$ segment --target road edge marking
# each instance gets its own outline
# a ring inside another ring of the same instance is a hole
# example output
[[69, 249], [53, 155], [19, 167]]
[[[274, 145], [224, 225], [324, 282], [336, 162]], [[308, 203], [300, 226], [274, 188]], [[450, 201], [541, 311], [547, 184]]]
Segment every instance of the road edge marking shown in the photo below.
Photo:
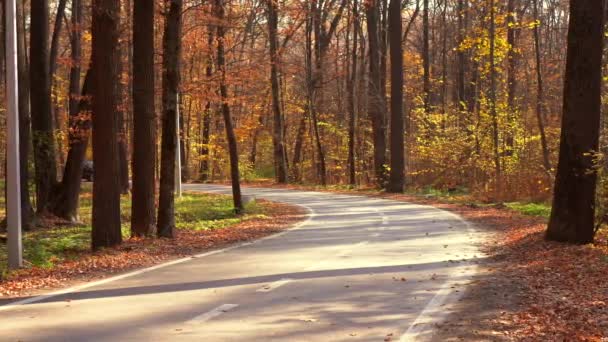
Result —
[[185, 322], [188, 324], [198, 324], [206, 322], [223, 314], [234, 309], [240, 305], [237, 304], [223, 304], [209, 311], [195, 317]]

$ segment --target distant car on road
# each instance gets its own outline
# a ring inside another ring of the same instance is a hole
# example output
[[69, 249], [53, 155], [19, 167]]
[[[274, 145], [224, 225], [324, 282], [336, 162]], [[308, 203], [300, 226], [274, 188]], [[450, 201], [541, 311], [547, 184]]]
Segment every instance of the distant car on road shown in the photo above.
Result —
[[88, 160], [83, 162], [83, 171], [82, 178], [90, 182], [92, 182], [94, 177], [94, 166], [93, 161]]

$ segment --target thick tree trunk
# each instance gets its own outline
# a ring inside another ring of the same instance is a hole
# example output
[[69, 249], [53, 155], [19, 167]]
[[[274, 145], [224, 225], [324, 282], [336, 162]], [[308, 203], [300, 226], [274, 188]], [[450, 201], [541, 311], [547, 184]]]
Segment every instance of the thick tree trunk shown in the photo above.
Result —
[[[50, 75], [49, 79], [51, 92], [55, 94], [54, 90], [55, 84], [55, 75], [57, 67], [57, 59], [59, 47], [59, 40], [63, 25], [67, 0], [59, 0], [56, 12], [50, 47], [49, 64]], [[61, 130], [61, 122], [62, 120], [57, 99], [54, 95], [52, 98], [52, 107], [54, 123], [54, 130]], [[63, 148], [61, 139], [57, 139], [58, 149], [57, 157], [58, 155], [60, 166], [63, 162]]]
[[226, 70], [224, 44], [224, 20], [225, 12], [223, 0], [215, 0], [216, 14], [219, 24], [217, 28], [217, 68], [220, 74], [220, 91], [222, 114], [224, 120], [230, 160], [230, 171], [232, 186], [234, 208], [237, 214], [243, 212], [244, 208], [241, 194], [240, 181], [239, 162], [236, 136], [234, 132], [232, 120], [228, 103], [228, 97], [226, 81]]
[[276, 179], [278, 183], [287, 183], [288, 179], [287, 174], [287, 165], [285, 159], [285, 149], [283, 133], [283, 123], [280, 100], [279, 70], [280, 58], [277, 46], [278, 42], [277, 32], [278, 20], [278, 13], [276, 0], [266, 0], [268, 9], [269, 48], [270, 47], [271, 78], [273, 118], [273, 147]]
[[17, 19], [17, 44], [18, 48], [17, 52], [18, 68], [19, 92], [19, 116], [20, 164], [20, 177], [22, 224], [23, 230], [30, 230], [35, 223], [35, 215], [30, 198], [29, 179], [29, 163], [31, 131], [30, 128], [31, 121], [30, 112], [30, 96], [27, 53], [25, 20], [26, 16], [23, 1], [17, 1], [16, 5]]
[[594, 160], [598, 150], [601, 109], [602, 57], [604, 38], [604, 0], [570, 0], [570, 20], [568, 34], [568, 43], [563, 106], [561, 141], [552, 209], [546, 236], [550, 240], [574, 243], [592, 243], [595, 235], [595, 198], [597, 178]]
[[168, 11], [165, 21], [165, 30], [163, 38], [163, 94], [162, 98], [163, 104], [162, 129], [160, 182], [158, 217], [158, 227], [157, 236], [162, 237], [173, 238], [175, 233], [175, 182], [177, 137], [178, 96], [180, 84], [181, 35], [182, 19], [181, 15], [182, 7], [182, 0], [164, 0]]
[[389, 10], [389, 25], [391, 76], [391, 114], [390, 137], [390, 152], [391, 156], [390, 161], [391, 168], [389, 181], [387, 185], [387, 191], [395, 193], [401, 193], [404, 189], [404, 170], [405, 166], [404, 159], [404, 134], [403, 99], [403, 52], [401, 44], [402, 30], [401, 0], [391, 0]]
[[96, 170], [93, 186], [92, 239], [92, 249], [96, 250], [102, 247], [114, 246], [121, 243], [120, 188], [118, 157], [118, 134], [116, 85], [119, 80], [117, 66], [119, 55], [119, 26], [120, 0], [93, 0], [92, 49], [93, 70], [92, 89], [93, 159]]
[[378, 0], [372, 0], [366, 4], [367, 23], [369, 46], [369, 66], [370, 70], [369, 74], [368, 91], [368, 112], [372, 125], [372, 131], [374, 146], [374, 162], [375, 182], [380, 187], [384, 187], [386, 179], [386, 130], [385, 105], [382, 98], [380, 88], [381, 83], [380, 66], [379, 33], [378, 32]]
[[131, 236], [149, 236], [154, 234], [156, 228], [155, 207], [155, 170], [157, 149], [156, 142], [157, 130], [154, 103], [155, 92], [154, 87], [154, 13], [155, 9], [153, 1], [135, 1], [133, 9], [133, 80], [132, 84], [133, 110], [133, 134], [132, 175], [132, 203]]
[[30, 51], [30, 89], [32, 133], [34, 153], [37, 207], [37, 212], [41, 213], [47, 211], [50, 202], [53, 189], [57, 181], [57, 175], [56, 156], [51, 105], [48, 36], [49, 29], [48, 24], [49, 15], [48, 0], [40, 0], [31, 2]]

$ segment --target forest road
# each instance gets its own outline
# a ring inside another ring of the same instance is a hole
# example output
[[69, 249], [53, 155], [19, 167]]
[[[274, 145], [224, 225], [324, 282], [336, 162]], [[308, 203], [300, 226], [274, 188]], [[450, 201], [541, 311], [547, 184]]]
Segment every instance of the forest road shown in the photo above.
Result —
[[[476, 270], [476, 264], [483, 256], [476, 247], [482, 235], [454, 214], [431, 207], [375, 198], [315, 192], [275, 189], [245, 188], [244, 193], [270, 200], [303, 206], [310, 210], [308, 220], [288, 231], [271, 237], [117, 277], [48, 297], [39, 297], [0, 308], [0, 341], [358, 341], [424, 341], [432, 336], [434, 326], [450, 312], [450, 304], [457, 301]], [[186, 190], [229, 193], [229, 188], [217, 185], [185, 185]]]

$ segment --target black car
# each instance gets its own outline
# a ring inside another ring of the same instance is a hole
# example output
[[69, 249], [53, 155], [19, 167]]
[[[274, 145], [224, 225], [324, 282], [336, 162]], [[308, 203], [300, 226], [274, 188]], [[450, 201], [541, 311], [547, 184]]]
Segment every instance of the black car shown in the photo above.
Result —
[[94, 177], [94, 168], [93, 161], [88, 160], [83, 162], [83, 169], [82, 178], [90, 182], [92, 182]]

